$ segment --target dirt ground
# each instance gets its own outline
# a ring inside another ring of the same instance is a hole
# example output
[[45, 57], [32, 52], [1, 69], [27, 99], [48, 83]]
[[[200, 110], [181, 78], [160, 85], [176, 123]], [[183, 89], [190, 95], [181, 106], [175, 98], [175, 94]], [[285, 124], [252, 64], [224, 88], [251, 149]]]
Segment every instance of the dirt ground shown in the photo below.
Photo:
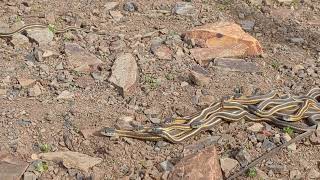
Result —
[[[0, 25], [12, 27], [20, 23], [28, 24], [33, 23], [53, 24], [57, 27], [75, 25], [83, 27], [87, 32], [80, 31], [56, 34], [48, 49], [56, 54], [42, 60], [29, 63], [26, 57], [31, 54], [37, 44], [30, 42], [22, 48], [16, 48], [9, 38], [0, 38], [0, 89], [3, 93], [0, 99], [0, 149], [31, 163], [31, 155], [41, 153], [40, 144], [49, 144], [54, 151], [72, 150], [95, 157], [99, 157], [104, 160], [87, 173], [72, 169], [67, 169], [60, 164], [49, 162], [49, 169], [40, 175], [38, 179], [82, 179], [91, 177], [97, 179], [118, 179], [126, 177], [133, 179], [165, 179], [159, 163], [167, 160], [174, 164], [182, 158], [185, 147], [198, 141], [213, 136], [220, 135], [224, 140], [216, 145], [221, 156], [226, 156], [234, 149], [245, 146], [252, 157], [256, 157], [263, 151], [249, 140], [250, 133], [246, 130], [252, 122], [224, 123], [209, 132], [204, 132], [179, 144], [149, 142], [127, 138], [113, 139], [95, 136], [83, 137], [81, 130], [92, 130], [115, 125], [121, 117], [130, 116], [143, 125], [151, 123], [147, 113], [152, 112], [161, 120], [167, 117], [189, 115], [205, 107], [201, 101], [209, 96], [216, 100], [233, 93], [235, 88], [243, 88], [245, 95], [251, 95], [256, 88], [260, 88], [264, 93], [274, 90], [296, 94], [304, 93], [320, 84], [320, 0], [294, 0], [288, 4], [283, 4], [273, 0], [266, 0], [261, 3], [257, 0], [246, 1], [238, 0], [195, 0], [190, 3], [200, 12], [196, 17], [171, 14], [172, 9], [177, 1], [170, 0], [156, 1], [135, 0], [136, 11], [132, 12], [126, 11], [123, 5], [128, 2], [120, 1], [118, 6], [111, 10], [106, 10], [107, 1], [91, 0], [71, 0], [67, 1], [57, 0], [33, 1], [0, 0]], [[263, 45], [264, 56], [245, 59], [257, 63], [261, 69], [261, 73], [232, 72], [218, 69], [211, 65], [205, 68], [210, 74], [210, 85], [202, 87], [192, 84], [188, 76], [188, 69], [197, 63], [188, 53], [188, 46], [181, 40], [181, 34], [192, 27], [219, 21], [229, 21], [241, 24], [245, 19], [254, 23], [254, 27], [247, 31]], [[311, 145], [308, 139], [297, 144], [296, 151], [282, 150], [278, 155], [256, 166], [267, 174], [270, 179], [289, 179], [291, 170], [299, 170], [303, 179], [308, 179], [311, 170], [320, 171], [320, 146]], [[116, 57], [123, 52], [129, 52], [136, 55], [139, 72], [139, 81], [135, 95], [122, 97], [114, 86], [107, 80], [112, 72], [111, 68]], [[67, 63], [64, 43], [70, 41], [78, 44], [105, 63], [98, 73], [103, 77], [102, 80], [89, 74], [74, 72]], [[184, 54], [180, 57], [174, 55], [171, 60], [160, 60], [150, 52], [151, 40], [158, 37], [166, 39], [168, 46], [174, 49], [183, 49]], [[19, 83], [18, 78], [34, 79], [41, 84], [41, 95], [33, 97], [30, 94], [30, 87], [22, 87]], [[76, 95], [68, 100], [60, 100], [56, 97], [65, 89]], [[123, 17], [119, 20], [110, 15], [110, 11], [120, 11]], [[282, 133], [282, 129], [272, 127], [273, 134]], [[97, 35], [96, 31], [105, 32], [101, 35]], [[63, 68], [56, 68], [62, 62]]]

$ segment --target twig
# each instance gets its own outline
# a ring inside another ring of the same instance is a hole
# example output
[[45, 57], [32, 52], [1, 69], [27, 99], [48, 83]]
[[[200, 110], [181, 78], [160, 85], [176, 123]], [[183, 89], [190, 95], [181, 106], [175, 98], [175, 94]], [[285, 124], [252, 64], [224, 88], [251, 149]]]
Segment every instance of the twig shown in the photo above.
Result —
[[309, 136], [314, 132], [317, 130], [315, 129], [311, 129], [299, 135], [287, 142], [275, 148], [274, 148], [270, 151], [266, 153], [260, 157], [251, 162], [251, 163], [233, 175], [227, 178], [227, 180], [231, 180], [236, 178], [244, 173], [249, 169], [253, 167], [259, 163], [263, 160], [268, 158], [272, 155], [274, 155], [278, 152], [283, 148], [288, 146], [291, 144], [301, 140]]

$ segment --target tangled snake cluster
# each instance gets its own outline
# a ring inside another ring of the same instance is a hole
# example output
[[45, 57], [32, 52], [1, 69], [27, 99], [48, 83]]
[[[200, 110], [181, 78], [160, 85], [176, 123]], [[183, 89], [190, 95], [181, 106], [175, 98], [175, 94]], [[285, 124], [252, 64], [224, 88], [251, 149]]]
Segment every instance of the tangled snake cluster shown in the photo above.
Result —
[[[128, 137], [146, 140], [167, 140], [173, 143], [178, 143], [200, 132], [210, 129], [221, 122], [235, 122], [243, 119], [254, 122], [260, 122], [262, 121], [273, 124], [279, 127], [289, 127], [298, 132], [303, 132], [317, 125], [317, 120], [320, 119], [320, 106], [318, 99], [320, 96], [320, 88], [314, 88], [305, 95], [303, 96], [298, 96], [282, 95], [274, 91], [264, 95], [258, 95], [247, 97], [239, 95], [236, 95], [230, 98], [213, 103], [208, 107], [202, 111], [192, 116], [188, 117], [174, 119], [170, 122], [166, 122], [157, 126], [138, 126], [131, 130], [118, 129], [107, 127], [101, 133], [106, 136], [119, 136]], [[299, 121], [306, 121], [309, 126], [305, 127], [298, 126], [295, 122]]]
[[[248, 97], [237, 94], [232, 97], [213, 103], [208, 107], [196, 114], [189, 117], [179, 118], [174, 119], [170, 122], [168, 122], [155, 126], [137, 126], [132, 130], [119, 129], [107, 127], [102, 130], [100, 134], [111, 137], [114, 136], [135, 138], [145, 140], [151, 140], [155, 141], [162, 140], [166, 140], [176, 144], [200, 132], [210, 129], [221, 122], [235, 122], [243, 119], [254, 122], [261, 122], [261, 121], [273, 124], [279, 127], [289, 127], [298, 132], [304, 132], [311, 128], [314, 128], [320, 118], [320, 105], [318, 101], [320, 94], [320, 88], [314, 88], [305, 95], [299, 96], [284, 95], [274, 91], [267, 94], [250, 96]], [[299, 121], [306, 121], [308, 126], [301, 127], [296, 124]]]

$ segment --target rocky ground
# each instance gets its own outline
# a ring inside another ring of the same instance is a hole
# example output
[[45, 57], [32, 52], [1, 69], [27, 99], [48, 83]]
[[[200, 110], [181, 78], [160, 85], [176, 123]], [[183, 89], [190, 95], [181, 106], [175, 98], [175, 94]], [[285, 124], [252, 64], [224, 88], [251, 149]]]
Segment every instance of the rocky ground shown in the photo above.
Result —
[[[274, 90], [296, 94], [301, 94], [320, 85], [320, 2], [316, 0], [197, 0], [183, 3], [171, 0], [157, 1], [108, 2], [95, 0], [39, 1], [1, 0], [0, 5], [0, 32], [18, 28], [25, 24], [35, 23], [54, 24], [56, 28], [74, 25], [82, 27], [85, 31], [71, 31], [57, 35], [46, 29], [32, 29], [8, 38], [0, 38], [0, 151], [4, 154], [8, 154], [31, 164], [24, 174], [24, 178], [53, 179], [166, 179], [173, 166], [189, 153], [214, 144], [217, 148], [221, 165], [225, 176], [245, 165], [268, 149], [288, 140], [290, 136], [282, 130], [264, 123], [256, 124], [250, 122], [224, 123], [207, 132], [202, 133], [179, 144], [171, 144], [163, 141], [157, 142], [140, 141], [135, 139], [92, 136], [90, 132], [108, 126], [125, 126], [128, 119], [140, 124], [160, 123], [167, 117], [187, 116], [202, 109], [212, 102], [234, 93], [234, 88], [242, 88], [245, 95], [251, 95], [258, 87], [263, 92]], [[193, 27], [218, 21], [228, 21], [237, 23], [247, 32], [260, 42], [264, 51], [263, 56], [246, 58], [245, 62], [254, 63], [258, 71], [245, 66], [225, 68], [212, 63], [202, 69], [206, 75], [194, 79], [191, 71], [197, 64], [189, 51], [192, 46], [183, 40], [182, 34]], [[319, 136], [315, 136], [290, 146], [257, 166], [257, 176], [250, 178], [263, 179], [320, 179], [320, 155]], [[75, 167], [49, 161], [43, 171], [33, 167], [34, 155], [46, 151], [60, 152], [67, 150], [74, 151], [100, 159], [98, 164], [86, 172]], [[244, 174], [240, 179], [248, 178]]]

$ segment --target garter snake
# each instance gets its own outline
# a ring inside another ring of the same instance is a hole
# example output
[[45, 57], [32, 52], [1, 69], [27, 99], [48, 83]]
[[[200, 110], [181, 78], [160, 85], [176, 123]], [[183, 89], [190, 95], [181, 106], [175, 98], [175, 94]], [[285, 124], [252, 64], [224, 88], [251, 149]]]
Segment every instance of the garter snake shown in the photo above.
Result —
[[[11, 32], [0, 32], [0, 37], [9, 37], [13, 35], [21, 32], [28, 29], [39, 28], [50, 28], [50, 27], [52, 28], [51, 26], [42, 24], [28, 24], [30, 25], [26, 25], [19, 28]], [[80, 30], [81, 28], [73, 26], [69, 26], [67, 27], [66, 27], [62, 29], [57, 29], [53, 28], [54, 32], [55, 33], [63, 33], [67, 31], [74, 30]]]
[[146, 126], [137, 132], [125, 130], [105, 128], [101, 133], [107, 136], [122, 136], [146, 140], [152, 140], [156, 141], [161, 140], [167, 140], [173, 143], [178, 143], [198, 133], [212, 128], [222, 122], [236, 122], [242, 119], [254, 122], [260, 122], [262, 121], [273, 124], [278, 127], [289, 127], [298, 132], [304, 132], [313, 127], [300, 127], [295, 122], [302, 120], [306, 120], [313, 125], [320, 119], [320, 106], [317, 98], [320, 96], [320, 88], [313, 88], [305, 96], [292, 96], [282, 95], [276, 91], [272, 91], [264, 95], [244, 96], [239, 96], [239, 95], [226, 99], [221, 100], [221, 102], [214, 102], [200, 112], [188, 117], [175, 119], [158, 127], [154, 127]]

